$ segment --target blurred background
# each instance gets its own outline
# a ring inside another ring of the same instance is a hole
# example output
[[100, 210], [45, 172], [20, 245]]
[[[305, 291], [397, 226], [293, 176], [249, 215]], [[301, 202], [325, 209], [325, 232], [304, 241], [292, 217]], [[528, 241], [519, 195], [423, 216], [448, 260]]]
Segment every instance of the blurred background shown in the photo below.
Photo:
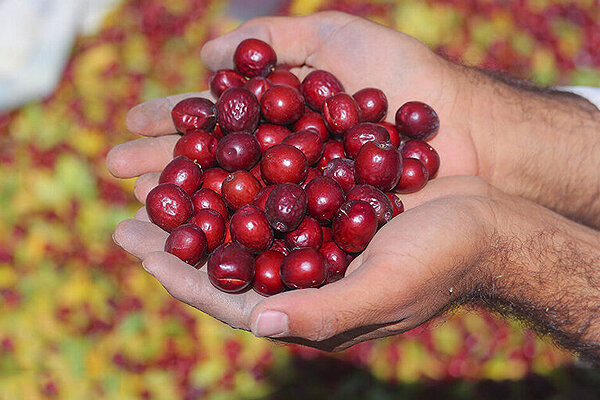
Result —
[[395, 399], [506, 399], [596, 399], [600, 397], [600, 372], [581, 365], [574, 357], [516, 324], [483, 312], [458, 312], [402, 335], [361, 344], [341, 353], [329, 354], [293, 345], [278, 345], [229, 328], [175, 300], [129, 256], [112, 243], [111, 234], [118, 221], [131, 217], [139, 206], [132, 194], [134, 180], [118, 181], [109, 175], [103, 162], [110, 147], [133, 138], [124, 125], [126, 111], [139, 102], [159, 96], [206, 89], [208, 72], [198, 58], [203, 43], [255, 15], [298, 15], [333, 9], [356, 14], [414, 35], [439, 52], [466, 63], [502, 71], [546, 85], [600, 85], [600, 3], [596, 0], [397, 0], [357, 0], [225, 1], [203, 0], [48, 1], [0, 0], [0, 399], [261, 399]]

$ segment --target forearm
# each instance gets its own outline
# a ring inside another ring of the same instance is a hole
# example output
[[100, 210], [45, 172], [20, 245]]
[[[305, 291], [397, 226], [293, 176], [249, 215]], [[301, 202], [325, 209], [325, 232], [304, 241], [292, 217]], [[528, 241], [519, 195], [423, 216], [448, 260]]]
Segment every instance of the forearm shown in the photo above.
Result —
[[478, 149], [484, 149], [479, 155], [482, 177], [506, 192], [527, 198], [572, 219], [594, 227], [600, 227], [600, 111], [586, 100], [573, 94], [536, 88], [529, 84], [508, 78], [493, 77], [476, 70], [469, 70], [468, 74], [475, 85], [475, 90], [481, 90], [480, 95], [468, 97], [479, 99], [477, 104], [471, 104], [473, 111], [473, 138], [482, 144], [476, 144]]
[[557, 343], [580, 354], [595, 363], [600, 365], [600, 232], [577, 224], [548, 210], [533, 205], [512, 210], [511, 221], [500, 221], [494, 252], [496, 256], [493, 270], [480, 298], [484, 305], [502, 313], [509, 313], [532, 324], [540, 333], [550, 335]]

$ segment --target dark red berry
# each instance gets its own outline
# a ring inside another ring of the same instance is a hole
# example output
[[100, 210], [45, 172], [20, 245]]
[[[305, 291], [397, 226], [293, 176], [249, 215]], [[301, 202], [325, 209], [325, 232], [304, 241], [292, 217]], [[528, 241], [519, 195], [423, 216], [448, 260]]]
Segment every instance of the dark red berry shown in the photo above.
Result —
[[412, 158], [404, 158], [401, 177], [398, 183], [394, 189], [395, 192], [402, 193], [412, 193], [421, 190], [426, 184], [429, 178], [427, 169], [423, 163], [420, 160]]
[[223, 182], [229, 174], [229, 172], [223, 169], [219, 168], [210, 168], [204, 172], [204, 181], [203, 188], [214, 190], [217, 194], [221, 195], [221, 190]]
[[432, 179], [437, 173], [440, 163], [440, 157], [436, 150], [427, 143], [421, 140], [408, 140], [401, 146], [401, 154], [403, 158], [414, 158], [419, 160], [427, 167], [429, 179]]
[[298, 131], [290, 134], [280, 143], [291, 145], [300, 150], [306, 157], [309, 165], [314, 165], [320, 160], [323, 150], [323, 145], [317, 133], [307, 130], [303, 131]]
[[272, 87], [264, 93], [260, 101], [262, 114], [266, 120], [274, 124], [283, 125], [287, 125], [295, 123], [302, 115], [304, 111], [304, 100], [299, 91], [292, 87], [284, 85], [277, 85]]
[[315, 168], [308, 168], [308, 171], [307, 176], [303, 183], [301, 185], [302, 188], [305, 189], [307, 184], [315, 178], [322, 175], [321, 171]]
[[194, 131], [190, 131], [179, 139], [176, 144], [173, 153], [174, 157], [184, 156], [195, 162], [203, 169], [207, 169], [216, 166], [216, 152], [218, 141], [215, 137], [208, 132], [203, 130], [196, 130]]
[[313, 110], [320, 111], [325, 100], [333, 95], [344, 92], [344, 88], [340, 81], [332, 74], [323, 70], [315, 70], [307, 75], [302, 82], [302, 93], [307, 103]]
[[307, 197], [305, 192], [300, 186], [290, 183], [284, 183], [276, 186], [268, 196], [265, 206], [265, 213], [268, 220], [271, 225], [275, 230], [283, 233], [293, 231], [299, 226], [305, 215], [307, 207]]
[[262, 188], [260, 190], [253, 200], [252, 204], [257, 207], [261, 209], [263, 211], [265, 211], [265, 206], [268, 196], [271, 192], [275, 186], [276, 185], [270, 185]]
[[198, 209], [192, 216], [188, 222], [197, 226], [204, 232], [206, 239], [208, 252], [211, 252], [224, 242], [226, 231], [226, 223], [224, 217], [218, 212], [212, 209]]
[[359, 106], [361, 113], [361, 121], [375, 123], [380, 121], [387, 115], [388, 103], [387, 98], [382, 90], [375, 88], [367, 88], [357, 91], [353, 96]]
[[337, 181], [330, 177], [326, 176], [320, 176], [315, 178], [307, 185], [305, 190], [307, 197], [307, 212], [321, 223], [329, 223], [345, 200], [344, 191]]
[[327, 277], [327, 264], [324, 256], [317, 250], [313, 248], [301, 248], [293, 251], [283, 259], [281, 266], [281, 278], [285, 285], [291, 288], [296, 289], [312, 288], [321, 286], [325, 281]]
[[218, 193], [213, 190], [206, 187], [202, 187], [193, 194], [191, 198], [194, 208], [196, 212], [203, 209], [211, 209], [219, 213], [224, 219], [228, 219], [228, 212], [227, 207], [222, 197]]
[[404, 207], [403, 203], [397, 195], [393, 193], [387, 192], [386, 195], [390, 200], [392, 203], [393, 209], [393, 213], [392, 217], [394, 217], [404, 212]]
[[256, 268], [253, 285], [253, 289], [258, 293], [265, 296], [270, 296], [284, 291], [285, 287], [281, 279], [280, 270], [281, 264], [285, 256], [280, 252], [272, 250], [268, 250], [260, 254], [255, 260]]
[[254, 253], [258, 253], [269, 249], [272, 243], [274, 234], [272, 229], [263, 211], [257, 207], [252, 205], [245, 205], [237, 210], [232, 216], [230, 220], [230, 226], [231, 236], [234, 241], [242, 245], [250, 251]]
[[192, 97], [183, 100], [176, 104], [171, 113], [172, 119], [177, 130], [185, 134], [191, 130], [200, 129], [208, 131], [212, 131], [215, 126], [217, 119], [217, 109], [214, 103], [208, 99], [197, 97]]
[[350, 258], [347, 253], [342, 250], [334, 241], [324, 242], [319, 250], [327, 260], [327, 278], [326, 283], [331, 283], [343, 278], [350, 263]]
[[369, 142], [362, 146], [355, 160], [355, 179], [357, 183], [365, 183], [374, 186], [382, 191], [389, 191], [396, 186], [400, 178], [402, 171], [402, 158], [398, 149], [389, 143]]
[[399, 147], [401, 142], [399, 133], [394, 124], [392, 124], [388, 122], [383, 121], [378, 123], [377, 124], [385, 128], [388, 132], [390, 140], [390, 143], [396, 147]]
[[317, 168], [324, 169], [330, 161], [336, 158], [345, 158], [343, 142], [331, 140], [324, 143], [323, 148], [323, 154], [320, 160], [317, 165]]
[[214, 97], [218, 99], [224, 91], [232, 87], [241, 87], [245, 85], [246, 79], [236, 71], [228, 69], [223, 69], [215, 71], [210, 77], [209, 80], [209, 84], [210, 90]]
[[221, 191], [222, 192], [222, 196], [228, 206], [234, 210], [251, 203], [259, 192], [261, 188], [260, 184], [250, 172], [243, 170], [238, 170], [228, 175], [228, 177], [224, 180]]
[[404, 104], [398, 109], [395, 116], [396, 128], [400, 133], [413, 139], [426, 140], [434, 136], [438, 131], [440, 123], [437, 113], [427, 104], [417, 101], [412, 101]]
[[272, 245], [270, 250], [276, 251], [284, 255], [288, 255], [289, 251], [286, 246], [285, 241], [284, 239], [276, 238], [275, 238]]
[[355, 163], [353, 160], [345, 158], [334, 158], [327, 164], [323, 170], [323, 176], [329, 177], [338, 182], [345, 193], [346, 193], [356, 185], [355, 176]]
[[377, 215], [378, 225], [382, 226], [393, 218], [393, 206], [391, 201], [384, 192], [370, 185], [362, 184], [361, 185], [357, 185], [348, 192], [346, 199], [347, 201], [354, 200], [361, 200], [369, 203], [373, 208]]
[[261, 173], [264, 181], [269, 184], [292, 183], [301, 184], [306, 177], [308, 168], [308, 163], [305, 155], [294, 146], [284, 144], [280, 144], [272, 147], [265, 151], [262, 159], [260, 163]]
[[187, 157], [180, 156], [173, 159], [163, 170], [159, 178], [159, 184], [166, 183], [173, 183], [185, 190], [188, 195], [192, 194], [203, 184], [203, 173], [200, 167]]
[[273, 146], [281, 143], [287, 135], [288, 136], [291, 132], [289, 129], [283, 126], [272, 124], [260, 124], [255, 132], [255, 136], [260, 146], [263, 153], [268, 149]]
[[343, 204], [334, 218], [332, 223], [332, 227], [334, 240], [339, 247], [345, 251], [351, 253], [356, 253], [365, 249], [375, 234], [378, 226], [377, 215], [369, 203], [359, 200], [352, 200]]
[[253, 133], [258, 125], [260, 116], [260, 105], [255, 95], [249, 89], [242, 87], [232, 87], [223, 92], [217, 103], [219, 123], [221, 130], [226, 133], [241, 131], [245, 131], [249, 133]]
[[384, 143], [386, 142], [390, 142], [389, 134], [385, 128], [376, 124], [368, 122], [364, 122], [353, 126], [346, 133], [343, 140], [344, 146], [344, 151], [347, 158], [354, 159], [363, 145], [368, 142], [375, 141]]
[[146, 209], [150, 220], [163, 229], [170, 232], [178, 226], [182, 225], [189, 219], [193, 212], [193, 206], [189, 195], [180, 187], [172, 183], [164, 183], [158, 185], [149, 192], [146, 199]]
[[234, 53], [233, 59], [236, 70], [247, 77], [251, 77], [260, 76], [265, 77], [273, 71], [277, 61], [277, 57], [275, 52], [269, 44], [259, 39], [251, 38], [242, 41], [237, 47]]
[[207, 239], [203, 231], [195, 225], [191, 224], [186, 224], [177, 227], [170, 233], [165, 242], [164, 251], [173, 254], [183, 261], [193, 266], [195, 266], [206, 255], [207, 247]]
[[345, 93], [339, 93], [331, 97], [327, 98], [323, 104], [321, 112], [324, 121], [333, 138], [342, 138], [344, 133], [350, 128], [360, 122], [360, 111], [356, 102], [353, 97]]
[[274, 85], [285, 85], [290, 86], [300, 91], [301, 89], [301, 83], [299, 79], [292, 73], [286, 70], [282, 69], [277, 69], [268, 76], [269, 81]]
[[311, 247], [317, 249], [322, 245], [323, 241], [322, 227], [317, 220], [308, 215], [306, 215], [298, 227], [294, 230], [285, 234], [286, 247], [291, 250], [299, 248]]
[[302, 117], [294, 124], [294, 131], [311, 130], [318, 134], [322, 142], [326, 143], [329, 137], [329, 133], [320, 113], [310, 111], [304, 113]]
[[216, 151], [216, 158], [219, 165], [227, 171], [244, 170], [250, 170], [259, 161], [261, 154], [261, 149], [259, 143], [253, 135], [245, 132], [235, 132], [225, 136], [219, 142]]
[[229, 293], [238, 293], [246, 289], [252, 282], [255, 271], [255, 262], [252, 254], [241, 245], [233, 243], [226, 243], [220, 246], [213, 252], [208, 261], [207, 273], [210, 281], [214, 286], [222, 291]]
[[252, 78], [246, 82], [244, 86], [252, 92], [256, 97], [260, 103], [262, 96], [272, 85], [270, 81], [266, 78], [257, 76]]

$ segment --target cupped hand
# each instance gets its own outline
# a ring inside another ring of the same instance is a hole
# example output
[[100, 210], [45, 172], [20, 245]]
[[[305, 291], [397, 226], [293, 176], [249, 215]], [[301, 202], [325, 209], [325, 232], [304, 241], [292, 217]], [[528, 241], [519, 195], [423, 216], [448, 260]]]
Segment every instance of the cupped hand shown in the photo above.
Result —
[[144, 268], [151, 274], [176, 298], [233, 327], [251, 331], [258, 336], [266, 336], [280, 340], [299, 343], [329, 351], [339, 350], [361, 341], [395, 334], [416, 327], [477, 290], [477, 286], [487, 280], [483, 267], [491, 221], [488, 205], [496, 191], [479, 179], [467, 177], [448, 177], [435, 180], [419, 193], [405, 196], [404, 200], [408, 210], [393, 219], [378, 232], [365, 251], [352, 262], [344, 279], [320, 288], [289, 291], [266, 298], [251, 290], [241, 294], [226, 294], [213, 287], [206, 274], [206, 266], [198, 270], [162, 250], [167, 233], [148, 221], [143, 207], [134, 219], [124, 221], [115, 229], [114, 240], [124, 249], [142, 260]]

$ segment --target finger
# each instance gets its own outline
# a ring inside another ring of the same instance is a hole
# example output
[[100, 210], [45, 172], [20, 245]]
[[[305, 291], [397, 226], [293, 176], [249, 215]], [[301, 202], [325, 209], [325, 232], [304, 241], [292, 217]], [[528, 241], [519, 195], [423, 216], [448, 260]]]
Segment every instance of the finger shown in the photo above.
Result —
[[134, 187], [134, 193], [137, 200], [145, 204], [146, 199], [148, 194], [152, 189], [158, 185], [159, 181], [160, 173], [156, 172], [141, 175], [136, 181]]
[[211, 284], [205, 271], [205, 266], [200, 271], [183, 262], [171, 254], [163, 252], [153, 252], [143, 259], [143, 267], [158, 280], [173, 297], [196, 308], [233, 327], [248, 330], [250, 311], [265, 298], [251, 290], [241, 294], [229, 294], [219, 291]]
[[[395, 280], [389, 265], [369, 265], [377, 262], [376, 257], [366, 261], [363, 267], [341, 280], [318, 289], [308, 289], [286, 292], [268, 298], [257, 306], [252, 312], [251, 321], [252, 332], [257, 336], [266, 336], [278, 338], [289, 337], [299, 337], [314, 342], [323, 342], [343, 333], [356, 330], [355, 336], [364, 334], [370, 330], [389, 324], [396, 324], [408, 320], [410, 316], [402, 314], [402, 307], [397, 306], [404, 300], [405, 294], [399, 292], [400, 284]], [[361, 259], [352, 262], [361, 263]]]
[[428, 182], [426, 186], [421, 190], [415, 193], [407, 194], [397, 194], [402, 201], [406, 209], [410, 209], [428, 202], [434, 200], [446, 197], [457, 196], [490, 196], [495, 190], [492, 186], [488, 184], [480, 178], [469, 176], [449, 176], [434, 179]]
[[107, 156], [106, 162], [109, 172], [114, 176], [118, 178], [132, 178], [150, 172], [157, 172], [162, 170], [173, 158], [173, 150], [177, 141], [182, 136], [175, 134], [161, 137], [139, 139], [120, 144], [111, 149]]
[[205, 44], [201, 52], [202, 61], [211, 69], [216, 70], [226, 68], [233, 68], [233, 56], [236, 48], [241, 41], [248, 38], [255, 38], [260, 39], [270, 44], [276, 52], [278, 59], [278, 64], [287, 64], [293, 66], [300, 66], [304, 64], [310, 64], [311, 55], [317, 52], [322, 43], [337, 29], [356, 18], [347, 14], [336, 12], [324, 12], [307, 16], [295, 17], [263, 17], [250, 20], [236, 29]]
[[146, 136], [160, 136], [176, 132], [176, 129], [171, 118], [171, 111], [176, 104], [185, 98], [194, 97], [203, 97], [215, 102], [216, 100], [208, 90], [201, 92], [194, 92], [174, 95], [150, 100], [133, 107], [128, 113], [126, 117], [126, 125], [129, 131], [135, 134]]
[[143, 206], [139, 208], [135, 214], [134, 218], [137, 220], [143, 221], [150, 222], [149, 217], [147, 213], [146, 208], [147, 207]]
[[118, 224], [113, 235], [113, 240], [126, 251], [138, 258], [142, 259], [148, 254], [157, 251], [163, 251], [165, 241], [168, 235], [168, 233], [152, 223], [135, 219], [127, 219]]

